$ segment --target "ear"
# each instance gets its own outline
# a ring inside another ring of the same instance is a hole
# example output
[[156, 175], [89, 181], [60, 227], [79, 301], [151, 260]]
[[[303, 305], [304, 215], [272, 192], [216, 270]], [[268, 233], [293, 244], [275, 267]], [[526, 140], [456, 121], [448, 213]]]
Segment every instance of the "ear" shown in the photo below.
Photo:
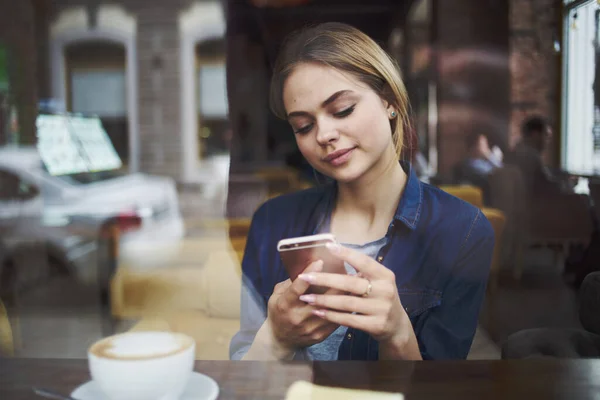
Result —
[[386, 113], [388, 117], [388, 119], [392, 120], [396, 118], [398, 113], [395, 106], [392, 104], [386, 101], [384, 101], [384, 106], [386, 110]]
[[389, 118], [392, 119], [394, 118], [390, 116], [393, 111], [397, 114], [397, 110], [393, 102], [394, 97], [390, 87], [386, 84], [384, 87], [380, 96], [383, 105]]

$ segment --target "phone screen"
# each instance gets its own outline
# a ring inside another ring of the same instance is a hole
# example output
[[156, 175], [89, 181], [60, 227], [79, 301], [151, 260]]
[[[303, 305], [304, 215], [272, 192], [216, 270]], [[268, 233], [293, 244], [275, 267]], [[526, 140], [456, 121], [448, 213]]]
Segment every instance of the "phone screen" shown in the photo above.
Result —
[[[280, 256], [285, 267], [292, 281], [296, 279], [298, 275], [304, 271], [312, 262], [319, 260], [323, 260], [323, 272], [336, 273], [347, 273], [343, 262], [332, 254], [326, 247], [326, 243], [332, 240], [318, 240], [316, 241], [306, 241], [295, 243], [280, 247]], [[327, 288], [321, 288], [312, 286], [310, 291], [314, 293], [324, 292]]]

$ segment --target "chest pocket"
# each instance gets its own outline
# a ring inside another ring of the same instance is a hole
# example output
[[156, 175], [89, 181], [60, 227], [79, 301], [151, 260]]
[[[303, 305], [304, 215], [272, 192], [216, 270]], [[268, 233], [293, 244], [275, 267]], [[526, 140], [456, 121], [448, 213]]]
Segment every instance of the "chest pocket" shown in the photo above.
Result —
[[441, 305], [442, 301], [442, 294], [440, 291], [429, 289], [414, 289], [400, 288], [398, 291], [402, 305], [411, 320], [422, 314], [428, 310]]

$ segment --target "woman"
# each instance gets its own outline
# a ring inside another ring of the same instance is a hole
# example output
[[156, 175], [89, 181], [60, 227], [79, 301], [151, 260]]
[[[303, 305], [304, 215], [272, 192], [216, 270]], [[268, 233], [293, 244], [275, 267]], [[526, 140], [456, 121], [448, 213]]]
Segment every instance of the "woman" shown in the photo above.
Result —
[[[494, 241], [491, 225], [478, 209], [418, 180], [408, 163], [399, 162], [404, 127], [408, 120], [408, 99], [397, 68], [388, 55], [369, 37], [352, 27], [337, 23], [326, 23], [296, 33], [286, 42], [276, 64], [271, 87], [271, 105], [274, 113], [291, 124], [300, 151], [313, 168], [334, 181], [328, 185], [279, 197], [265, 203], [254, 215], [242, 265], [244, 277], [240, 330], [231, 341], [231, 359], [314, 359], [318, 360], [437, 359], [465, 358], [470, 348], [485, 290]], [[331, 231], [343, 246], [334, 246], [330, 251], [346, 263], [349, 275], [322, 273], [322, 261], [313, 262], [295, 282], [290, 282], [276, 250], [277, 240]], [[305, 294], [310, 285], [326, 286], [331, 289], [323, 295]]]

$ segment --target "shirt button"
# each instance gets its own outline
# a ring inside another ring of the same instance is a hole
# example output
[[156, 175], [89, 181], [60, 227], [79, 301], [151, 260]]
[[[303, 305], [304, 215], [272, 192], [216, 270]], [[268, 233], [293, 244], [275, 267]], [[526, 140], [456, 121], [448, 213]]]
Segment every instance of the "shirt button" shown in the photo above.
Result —
[[378, 256], [377, 259], [378, 262], [382, 262], [383, 260], [383, 256]]
[[348, 333], [346, 336], [348, 340], [351, 340], [352, 338], [352, 333]]

